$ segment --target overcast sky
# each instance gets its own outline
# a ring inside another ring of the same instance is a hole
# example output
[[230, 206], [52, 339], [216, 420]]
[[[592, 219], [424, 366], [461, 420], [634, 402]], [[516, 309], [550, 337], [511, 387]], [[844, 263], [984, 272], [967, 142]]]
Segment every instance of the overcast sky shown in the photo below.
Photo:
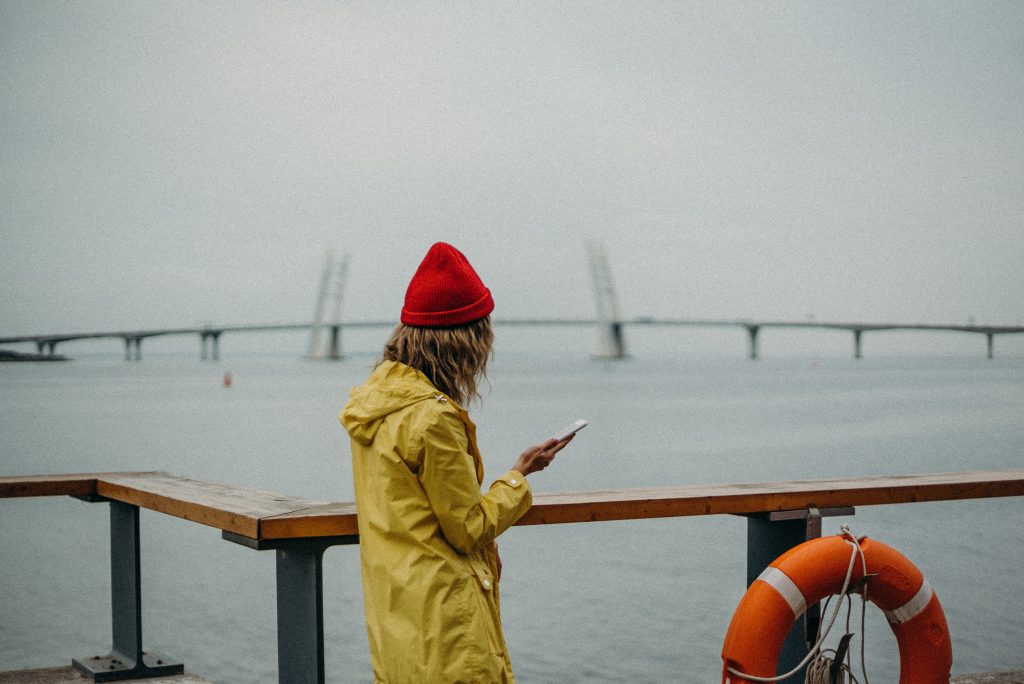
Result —
[[584, 242], [594, 238], [606, 249], [624, 315], [961, 323], [1024, 324], [1024, 2], [609, 3], [59, 2], [0, 1], [0, 335], [225, 323], [310, 321], [324, 256], [329, 247], [351, 255], [344, 311], [350, 319], [397, 318], [408, 279], [431, 242], [448, 240], [465, 252], [494, 293], [498, 317], [595, 315]]

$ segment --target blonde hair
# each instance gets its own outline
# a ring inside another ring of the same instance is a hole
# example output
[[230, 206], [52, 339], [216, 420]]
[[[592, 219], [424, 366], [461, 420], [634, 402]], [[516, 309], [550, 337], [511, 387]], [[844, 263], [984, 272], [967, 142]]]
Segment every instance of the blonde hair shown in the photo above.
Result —
[[401, 324], [395, 328], [386, 344], [380, 361], [397, 361], [420, 371], [442, 392], [461, 404], [481, 398], [477, 387], [479, 379], [486, 379], [486, 367], [492, 351], [494, 337], [490, 317], [486, 316], [463, 326], [441, 328], [417, 327]]

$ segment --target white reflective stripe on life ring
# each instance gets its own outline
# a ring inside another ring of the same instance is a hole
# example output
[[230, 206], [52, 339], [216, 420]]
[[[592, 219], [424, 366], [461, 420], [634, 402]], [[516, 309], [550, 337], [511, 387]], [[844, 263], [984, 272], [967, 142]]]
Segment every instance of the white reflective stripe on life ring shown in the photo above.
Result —
[[785, 573], [775, 567], [769, 566], [756, 578], [766, 583], [776, 590], [786, 601], [792, 609], [795, 617], [801, 616], [807, 609], [806, 601], [801, 591]]
[[928, 605], [934, 592], [929, 582], [924, 578], [921, 586], [917, 593], [908, 601], [903, 605], [891, 611], [884, 611], [887, 619], [892, 624], [900, 624], [908, 621], [920, 614]]

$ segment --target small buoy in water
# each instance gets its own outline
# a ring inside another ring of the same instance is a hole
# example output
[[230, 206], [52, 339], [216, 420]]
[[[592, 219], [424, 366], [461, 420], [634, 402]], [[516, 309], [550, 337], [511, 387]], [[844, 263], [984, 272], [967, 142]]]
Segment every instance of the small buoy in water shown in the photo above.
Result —
[[230, 371], [225, 371], [223, 378], [223, 386], [226, 388], [230, 388], [232, 385], [232, 376]]

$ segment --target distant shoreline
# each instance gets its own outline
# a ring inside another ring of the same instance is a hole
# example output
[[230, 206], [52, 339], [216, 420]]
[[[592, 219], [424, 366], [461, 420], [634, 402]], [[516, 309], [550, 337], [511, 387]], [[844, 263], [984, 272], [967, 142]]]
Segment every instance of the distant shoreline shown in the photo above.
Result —
[[0, 350], [0, 363], [5, 362], [18, 362], [59, 361], [65, 361], [69, 360], [67, 356], [55, 354], [22, 353], [9, 350]]

